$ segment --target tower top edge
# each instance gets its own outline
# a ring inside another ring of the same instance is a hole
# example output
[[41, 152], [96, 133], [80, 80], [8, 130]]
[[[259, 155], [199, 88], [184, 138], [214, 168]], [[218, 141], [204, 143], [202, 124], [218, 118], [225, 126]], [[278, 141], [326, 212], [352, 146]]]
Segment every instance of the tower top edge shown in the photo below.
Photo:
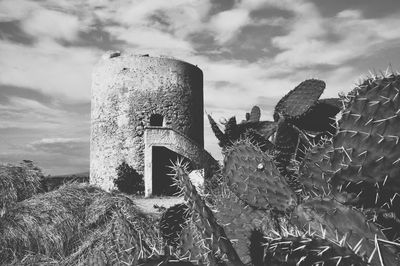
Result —
[[101, 58], [100, 63], [99, 61], [100, 64], [105, 61], [110, 61], [125, 60], [129, 58], [136, 60], [145, 60], [168, 61], [179, 63], [191, 66], [200, 70], [202, 70], [196, 65], [192, 64], [180, 59], [178, 59], [172, 56], [164, 55], [159, 55], [141, 54], [137, 54], [129, 52], [122, 52], [118, 50], [109, 50], [104, 53]]

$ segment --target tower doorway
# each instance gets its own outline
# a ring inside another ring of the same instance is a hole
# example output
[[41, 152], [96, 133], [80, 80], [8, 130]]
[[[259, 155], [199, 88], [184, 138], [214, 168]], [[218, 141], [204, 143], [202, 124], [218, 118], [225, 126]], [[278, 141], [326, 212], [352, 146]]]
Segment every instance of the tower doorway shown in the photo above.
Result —
[[179, 154], [172, 151], [167, 148], [159, 146], [153, 146], [152, 149], [152, 194], [159, 196], [173, 196], [179, 191], [178, 187], [174, 186], [173, 178], [170, 174], [172, 173], [172, 169], [167, 166], [170, 166], [178, 160], [182, 160], [189, 163], [189, 171], [191, 171], [192, 167], [190, 164], [190, 160]]

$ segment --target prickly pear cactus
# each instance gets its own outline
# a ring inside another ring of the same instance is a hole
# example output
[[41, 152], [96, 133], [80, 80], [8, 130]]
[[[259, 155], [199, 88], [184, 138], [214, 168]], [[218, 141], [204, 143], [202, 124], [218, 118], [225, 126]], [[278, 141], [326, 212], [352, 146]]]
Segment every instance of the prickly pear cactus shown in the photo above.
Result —
[[[184, 198], [188, 201], [188, 205], [191, 206], [194, 215], [198, 217], [196, 224], [201, 232], [203, 233], [203, 238], [209, 248], [208, 258], [211, 265], [216, 265], [218, 261], [218, 257], [221, 259], [226, 259], [232, 265], [242, 266], [243, 265], [236, 251], [233, 247], [222, 226], [217, 221], [213, 213], [198, 193], [196, 189], [189, 179], [187, 171], [179, 165], [174, 167], [175, 173], [175, 178], [176, 183], [183, 191]], [[214, 247], [217, 246], [217, 251]]]
[[222, 193], [213, 196], [213, 206], [214, 214], [220, 224], [223, 224], [227, 237], [232, 240], [232, 244], [239, 256], [242, 262], [246, 264], [251, 262], [250, 253], [252, 252], [250, 246], [251, 242], [250, 241], [252, 231], [258, 230], [264, 234], [268, 235], [271, 229], [278, 231], [281, 229], [277, 221], [277, 215], [273, 211], [256, 209], [246, 204], [226, 187]]
[[220, 147], [225, 147], [230, 145], [231, 143], [231, 142], [224, 132], [223, 133], [214, 120], [211, 115], [208, 115], [208, 119], [211, 126], [211, 128], [213, 132], [219, 141], [219, 143], [218, 143]]
[[255, 130], [251, 128], [248, 128], [243, 135], [245, 139], [247, 139], [255, 145], [259, 147], [263, 152], [272, 151], [274, 150], [274, 144], [273, 144], [267, 139], [262, 135], [260, 134]]
[[[202, 232], [203, 240], [212, 239], [223, 231], [226, 241], [218, 242], [218, 249], [207, 243], [214, 257], [220, 255], [239, 265], [243, 262], [259, 265], [370, 265], [399, 265], [400, 261], [394, 250], [394, 246], [400, 246], [397, 241], [400, 224], [400, 209], [397, 205], [400, 201], [400, 143], [400, 99], [399, 95], [400, 79], [398, 73], [383, 77], [375, 77], [364, 82], [344, 98], [341, 120], [337, 124], [334, 118], [340, 108], [338, 99], [318, 100], [326, 84], [317, 80], [307, 80], [294, 89], [277, 104], [274, 116], [275, 122], [275, 135], [269, 145], [271, 134], [259, 130], [267, 128], [254, 112], [238, 125], [233, 117], [226, 123], [224, 135], [232, 142], [224, 148], [224, 158], [223, 178], [218, 189], [212, 189], [206, 200], [202, 201], [188, 183], [181, 182], [191, 203], [190, 207], [198, 216], [205, 228]], [[264, 142], [270, 146], [266, 149], [259, 148]], [[381, 231], [388, 232], [389, 240]], [[291, 215], [289, 222], [284, 215]]]
[[299, 132], [294, 128], [292, 124], [287, 122], [283, 117], [278, 123], [275, 139], [275, 143], [276, 153], [275, 159], [278, 167], [281, 173], [285, 176], [290, 175], [288, 172], [288, 168], [292, 159], [293, 159], [299, 140]]
[[311, 107], [315, 105], [317, 101], [323, 92], [325, 88], [325, 82], [315, 79], [310, 79], [304, 81], [292, 90], [279, 101], [275, 108], [274, 118], [275, 122], [279, 120], [280, 115], [292, 119], [297, 119], [307, 113]]
[[[379, 257], [374, 255], [376, 246], [375, 242], [375, 238], [386, 240], [384, 234], [372, 223], [368, 222], [365, 216], [360, 212], [350, 207], [339, 203], [335, 200], [326, 198], [317, 198], [305, 202], [297, 206], [292, 215], [292, 223], [305, 230], [310, 230], [324, 237], [338, 241], [343, 241], [353, 247], [357, 247], [361, 254], [365, 254], [367, 259], [371, 259], [375, 263], [379, 263]], [[386, 258], [386, 265], [398, 265], [399, 262], [391, 250], [382, 245], [380, 249]]]
[[225, 134], [231, 141], [239, 139], [240, 135], [240, 133], [237, 127], [236, 117], [232, 117], [230, 118], [229, 118], [225, 125]]
[[312, 197], [319, 196], [329, 195], [331, 192], [331, 186], [329, 183], [331, 177], [333, 173], [331, 170], [331, 166], [329, 154], [333, 152], [332, 141], [327, 138], [326, 140], [315, 145], [310, 148], [306, 151], [305, 156], [302, 162], [299, 167], [299, 173], [298, 178], [299, 182], [303, 184], [305, 189], [306, 194]]
[[276, 167], [272, 157], [262, 152], [260, 148], [254, 145], [250, 142], [245, 140], [236, 144], [226, 151], [224, 162], [224, 174], [227, 179], [230, 189], [241, 199], [249, 205], [255, 208], [264, 209], [276, 208], [277, 210], [286, 211], [294, 208], [297, 203], [297, 197], [280, 174]]
[[197, 222], [193, 221], [192, 217], [185, 223], [185, 227], [181, 230], [180, 234], [179, 243], [174, 254], [180, 258], [184, 258], [187, 260], [200, 265], [204, 265], [211, 264], [217, 262], [214, 260], [210, 261], [209, 257], [210, 249], [204, 239], [202, 233], [199, 229]]
[[181, 232], [189, 218], [189, 210], [186, 204], [180, 203], [182, 204], [177, 204], [169, 208], [163, 213], [159, 223], [160, 231], [164, 239], [168, 245], [173, 246], [178, 245]]
[[365, 206], [380, 206], [386, 203], [390, 205], [393, 197], [400, 191], [400, 100], [399, 92], [400, 84], [400, 75], [393, 74], [387, 77], [376, 77], [367, 80], [352, 91], [345, 99], [346, 108], [339, 123], [339, 132], [333, 138], [334, 153], [331, 159], [335, 173], [332, 179], [333, 183], [348, 191], [355, 193], [359, 199], [360, 205]]
[[[300, 130], [290, 123], [286, 121], [286, 119], [282, 117], [278, 123], [278, 127], [275, 136], [275, 149], [274, 160], [278, 169], [282, 176], [284, 176], [287, 182], [291, 189], [297, 193], [302, 192], [303, 186], [297, 181], [298, 177], [295, 171], [295, 165], [293, 165], [294, 159], [296, 158], [296, 154], [299, 149], [300, 143], [302, 138]], [[301, 147], [304, 154], [305, 147], [309, 145], [302, 141]]]
[[350, 248], [335, 241], [321, 238], [314, 235], [294, 235], [283, 237], [279, 236], [273, 239], [265, 240], [266, 244], [265, 245], [264, 265], [273, 266], [283, 265], [292, 266], [321, 265], [340, 265], [345, 266], [349, 265], [360, 266], [368, 265], [368, 263], [358, 256]]
[[212, 117], [208, 114], [208, 119], [210, 123], [213, 132], [219, 141], [218, 145], [222, 148], [231, 146], [234, 142], [244, 138], [252, 138], [261, 145], [266, 143], [265, 150], [273, 148], [272, 142], [270, 143], [269, 139], [275, 132], [277, 127], [277, 123], [270, 121], [260, 121], [261, 112], [259, 106], [254, 106], [251, 111], [251, 114], [246, 112], [246, 120], [243, 120], [241, 123], [237, 124], [235, 117], [231, 117], [229, 120], [224, 123], [225, 127], [224, 133], [222, 131]]
[[323, 133], [327, 137], [331, 137], [336, 131], [336, 121], [335, 116], [340, 112], [342, 104], [340, 98], [331, 98], [327, 99], [321, 99], [316, 102], [305, 115], [297, 119], [292, 121], [292, 123], [301, 129], [318, 133]]
[[249, 121], [254, 122], [258, 122], [260, 121], [261, 113], [260, 108], [257, 106], [253, 106], [251, 110], [250, 117], [249, 116]]

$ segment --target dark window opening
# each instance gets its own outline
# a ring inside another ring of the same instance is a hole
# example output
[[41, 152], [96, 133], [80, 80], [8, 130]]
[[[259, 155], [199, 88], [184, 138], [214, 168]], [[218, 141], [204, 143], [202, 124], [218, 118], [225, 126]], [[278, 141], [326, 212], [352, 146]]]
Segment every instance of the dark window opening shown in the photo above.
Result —
[[152, 153], [152, 194], [159, 196], [174, 196], [179, 191], [178, 187], [174, 186], [173, 176], [171, 176], [172, 170], [169, 166], [173, 166], [171, 164], [177, 162], [178, 159], [183, 161], [189, 163], [188, 171], [194, 170], [193, 169], [190, 164], [190, 160], [168, 149], [169, 148], [154, 146]]
[[150, 126], [163, 126], [163, 116], [159, 114], [152, 114], [150, 118]]

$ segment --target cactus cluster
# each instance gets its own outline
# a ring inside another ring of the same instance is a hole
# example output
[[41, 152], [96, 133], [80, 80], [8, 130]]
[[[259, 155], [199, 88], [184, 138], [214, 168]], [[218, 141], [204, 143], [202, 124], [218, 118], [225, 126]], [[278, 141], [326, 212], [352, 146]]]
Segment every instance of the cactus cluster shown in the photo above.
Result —
[[[212, 265], [399, 265], [400, 195], [400, 143], [400, 74], [373, 77], [362, 83], [347, 95], [337, 99], [319, 99], [325, 87], [325, 82], [318, 80], [306, 80], [279, 101], [275, 109], [274, 122], [260, 120], [260, 110], [256, 106], [246, 115], [246, 119], [238, 124], [234, 116], [225, 123], [225, 132], [221, 130], [209, 114], [209, 120], [224, 154], [224, 160], [217, 186], [208, 189], [206, 195], [200, 195], [190, 181], [184, 165], [178, 163], [174, 166], [176, 182], [187, 202], [189, 224], [198, 228], [190, 231], [202, 244], [202, 248], [207, 251], [207, 259], [201, 263]], [[184, 227], [180, 236], [181, 242], [189, 236]], [[343, 116], [337, 123], [334, 116], [340, 112]]]

